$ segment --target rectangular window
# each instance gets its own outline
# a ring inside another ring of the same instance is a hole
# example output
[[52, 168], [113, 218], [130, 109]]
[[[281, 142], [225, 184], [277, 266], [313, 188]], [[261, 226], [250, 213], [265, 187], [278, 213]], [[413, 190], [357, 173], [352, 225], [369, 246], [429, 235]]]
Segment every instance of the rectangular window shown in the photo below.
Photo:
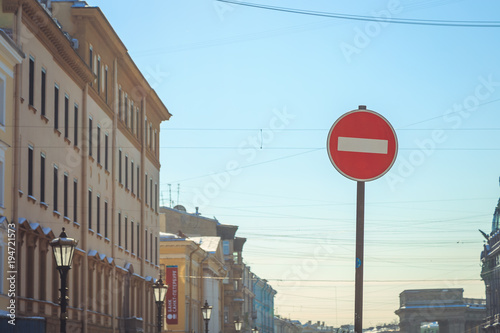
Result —
[[145, 200], [144, 202], [147, 206], [148, 193], [147, 189], [148, 181], [148, 176], [146, 172], [145, 177], [145, 190], [144, 195], [145, 193]]
[[152, 124], [150, 124], [149, 129], [149, 149], [152, 150], [152, 140], [153, 142], [152, 135], [153, 131], [152, 130]]
[[145, 230], [145, 234], [144, 232], [145, 237], [144, 242], [145, 240], [145, 260], [148, 260], [148, 255], [147, 257], [148, 251], [148, 247], [147, 249], [148, 241], [148, 232], [146, 228]]
[[159, 237], [155, 236], [155, 265], [158, 265], [158, 238]]
[[46, 115], [46, 70], [43, 68], [42, 67], [41, 76], [41, 115], [44, 116]]
[[140, 125], [139, 108], [137, 108], [136, 111], [136, 134], [137, 138], [139, 138]]
[[137, 257], [140, 257], [140, 226], [138, 221], [137, 224], [136, 228], [137, 232]]
[[137, 166], [137, 178], [136, 176], [137, 180], [137, 196], [140, 197], [140, 168], [141, 167]]
[[34, 164], [33, 158], [33, 154], [34, 150], [33, 146], [30, 145], [28, 148], [28, 194], [29, 196], [33, 196], [33, 171], [34, 173], [33, 166], [33, 162]]
[[119, 153], [118, 166], [119, 170], [118, 171], [119, 183], [122, 184], [123, 184], [122, 179], [122, 151], [123, 150], [119, 149]]
[[96, 229], [97, 234], [100, 234], [100, 197], [98, 194], [96, 200]]
[[128, 155], [125, 155], [125, 188], [128, 189]]
[[73, 221], [76, 222], [78, 221], [77, 215], [78, 199], [78, 185], [76, 177], [73, 182]]
[[108, 68], [109, 67], [105, 66], [105, 70], [104, 83], [105, 99], [106, 105], [108, 102]]
[[151, 231], [150, 233], [150, 260], [152, 263], [153, 259], [153, 237], [152, 239], [153, 235]]
[[122, 240], [121, 235], [122, 235], [121, 228], [121, 214], [119, 211], [118, 216], [118, 244], [120, 247], [122, 243], [121, 240]]
[[31, 56], [30, 55], [29, 62], [29, 105], [32, 106], [34, 105], [34, 77], [35, 65], [35, 61], [33, 57]]
[[150, 199], [149, 197], [150, 203], [150, 207], [153, 208], [153, 189], [152, 178], [150, 178]]
[[89, 156], [92, 156], [92, 133], [92, 117], [89, 117], [89, 137], [88, 142], [89, 140], [89, 146], [88, 148], [89, 152]]
[[129, 217], [125, 216], [124, 225], [124, 229], [125, 233], [124, 238], [125, 236], [125, 250], [129, 249], [128, 248], [128, 218]]
[[78, 106], [75, 102], [74, 109], [74, 146], [78, 146]]
[[105, 170], [108, 170], [108, 135], [106, 132], [105, 137]]
[[131, 173], [131, 193], [134, 194], [134, 163], [132, 159], [131, 164], [131, 169], [130, 167]]
[[40, 202], [45, 203], [45, 160], [46, 158], [44, 153], [41, 153], [40, 172]]
[[68, 207], [68, 185], [69, 187], [68, 180], [68, 175], [65, 171], [64, 175], [63, 186], [64, 187], [63, 190], [64, 195], [63, 200], [63, 215], [64, 217], [68, 217], [69, 216]]
[[56, 131], [59, 127], [58, 126], [59, 106], [59, 86], [56, 84], [54, 87], [54, 129], [56, 129]]
[[55, 164], [54, 166], [53, 175], [54, 175], [53, 184], [53, 209], [54, 211], [58, 211], [58, 168]]
[[101, 90], [101, 60], [100, 56], [98, 56], [97, 61], [97, 87], [98, 93], [100, 96]]
[[93, 72], [94, 72], [93, 67], [93, 48], [91, 45], [89, 48], [89, 67], [92, 71]]
[[100, 164], [101, 162], [100, 155], [101, 157], [101, 130], [100, 126], [97, 126], [97, 163]]
[[155, 183], [155, 196], [154, 209], [156, 213], [158, 210], [158, 185], [159, 184]]
[[69, 96], [65, 94], [64, 107], [65, 112], [64, 131], [64, 136], [65, 138], [69, 138]]
[[127, 128], [128, 126], [128, 96], [129, 95], [125, 94], [124, 101], [124, 113], [125, 121], [124, 119], [125, 125]]
[[118, 101], [118, 119], [121, 120], [122, 120], [122, 92], [121, 88], [119, 88]]
[[88, 228], [91, 229], [92, 229], [92, 189], [89, 188], [88, 191]]
[[131, 221], [131, 253], [134, 253], [134, 223], [135, 222]]
[[133, 102], [131, 102], [130, 109], [130, 128], [133, 133], [134, 130], [134, 106]]
[[104, 237], [107, 238], [108, 238], [108, 203], [106, 200], [104, 203]]

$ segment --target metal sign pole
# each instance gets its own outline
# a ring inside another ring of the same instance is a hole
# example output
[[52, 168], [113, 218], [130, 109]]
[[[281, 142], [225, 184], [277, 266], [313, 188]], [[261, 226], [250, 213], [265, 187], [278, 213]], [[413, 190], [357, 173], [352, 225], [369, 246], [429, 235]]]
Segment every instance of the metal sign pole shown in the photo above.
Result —
[[365, 182], [361, 181], [357, 181], [357, 194], [356, 217], [356, 259], [355, 282], [355, 324], [354, 329], [355, 333], [362, 333], [362, 321], [363, 299], [363, 283], [364, 249], [364, 218], [365, 196]]

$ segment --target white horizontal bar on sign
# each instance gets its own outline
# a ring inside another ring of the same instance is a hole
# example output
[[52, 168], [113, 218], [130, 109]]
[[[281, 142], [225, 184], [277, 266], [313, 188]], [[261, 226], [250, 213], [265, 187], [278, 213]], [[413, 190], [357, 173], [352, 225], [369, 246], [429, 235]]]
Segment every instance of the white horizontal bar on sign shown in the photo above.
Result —
[[363, 153], [386, 154], [388, 153], [388, 140], [372, 139], [361, 138], [345, 137], [338, 137], [338, 151], [358, 152]]

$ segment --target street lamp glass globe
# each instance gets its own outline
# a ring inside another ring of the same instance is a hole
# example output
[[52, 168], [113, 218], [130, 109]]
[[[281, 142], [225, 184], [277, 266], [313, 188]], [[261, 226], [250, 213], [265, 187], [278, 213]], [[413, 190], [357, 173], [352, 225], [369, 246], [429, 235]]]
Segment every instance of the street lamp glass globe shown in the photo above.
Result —
[[204, 305], [205, 306], [201, 307], [204, 321], [205, 320], [210, 320], [212, 310], [212, 306], [209, 306], [207, 300], [206, 300]]
[[58, 268], [71, 268], [74, 252], [74, 250], [78, 242], [72, 238], [68, 238], [65, 232], [64, 228], [58, 238], [53, 239], [50, 243], [52, 247], [54, 257]]
[[153, 285], [155, 301], [158, 303], [159, 302], [163, 303], [168, 289], [168, 285], [164, 285], [162, 280], [161, 278]]

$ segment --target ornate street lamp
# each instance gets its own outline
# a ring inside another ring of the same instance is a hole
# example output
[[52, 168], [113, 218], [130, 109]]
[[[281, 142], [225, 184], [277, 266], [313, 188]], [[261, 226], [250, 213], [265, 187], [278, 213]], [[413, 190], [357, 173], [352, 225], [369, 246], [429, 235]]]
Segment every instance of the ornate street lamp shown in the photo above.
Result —
[[243, 324], [241, 320], [239, 318], [233, 323], [235, 324], [235, 328], [236, 332], [240, 332], [242, 327], [242, 323]]
[[160, 333], [161, 331], [162, 326], [163, 322], [162, 317], [162, 309], [166, 294], [168, 289], [168, 285], [164, 285], [162, 279], [160, 278], [153, 286], [154, 296], [156, 304], [158, 309], [157, 322], [158, 332]]
[[207, 300], [206, 300], [204, 305], [205, 306], [201, 307], [203, 318], [205, 322], [205, 333], [208, 333], [208, 326], [210, 319], [212, 310], [212, 306], [209, 306]]
[[66, 333], [67, 309], [68, 296], [67, 295], [67, 275], [73, 260], [74, 250], [78, 242], [74, 238], [69, 238], [65, 232], [65, 228], [62, 228], [62, 231], [58, 238], [53, 239], [50, 243], [57, 268], [60, 274], [61, 284], [60, 292], [61, 292], [60, 304], [61, 308], [60, 323], [60, 333]]

